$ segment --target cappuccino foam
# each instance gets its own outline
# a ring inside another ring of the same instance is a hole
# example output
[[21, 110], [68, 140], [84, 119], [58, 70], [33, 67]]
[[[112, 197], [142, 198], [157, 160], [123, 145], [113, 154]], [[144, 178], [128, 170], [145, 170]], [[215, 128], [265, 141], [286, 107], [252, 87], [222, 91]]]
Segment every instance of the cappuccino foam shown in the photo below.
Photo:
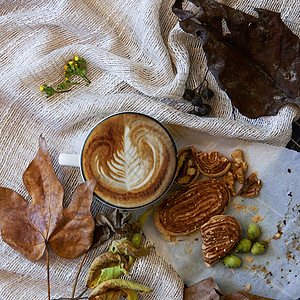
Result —
[[91, 132], [86, 141], [82, 153], [82, 172], [86, 180], [97, 177], [97, 184], [95, 188], [96, 195], [109, 204], [117, 207], [126, 208], [140, 207], [148, 204], [156, 200], [166, 191], [173, 181], [174, 176], [176, 169], [177, 155], [176, 148], [172, 139], [167, 131], [157, 121], [147, 116], [134, 113], [123, 113], [109, 117], [102, 122]]

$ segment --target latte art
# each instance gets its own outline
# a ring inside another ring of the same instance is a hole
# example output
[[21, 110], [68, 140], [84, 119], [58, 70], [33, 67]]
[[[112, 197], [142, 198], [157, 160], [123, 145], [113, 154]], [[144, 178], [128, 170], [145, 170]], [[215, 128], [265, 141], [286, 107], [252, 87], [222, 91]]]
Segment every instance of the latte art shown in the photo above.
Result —
[[132, 113], [125, 113], [110, 117], [98, 125], [89, 136], [84, 147], [82, 154], [82, 164], [83, 174], [86, 179], [97, 177], [98, 181], [95, 190], [96, 194], [103, 200], [118, 207], [135, 207], [145, 205], [159, 198], [172, 183], [176, 167], [176, 150], [174, 146], [173, 141], [166, 130], [156, 121], [146, 116]]

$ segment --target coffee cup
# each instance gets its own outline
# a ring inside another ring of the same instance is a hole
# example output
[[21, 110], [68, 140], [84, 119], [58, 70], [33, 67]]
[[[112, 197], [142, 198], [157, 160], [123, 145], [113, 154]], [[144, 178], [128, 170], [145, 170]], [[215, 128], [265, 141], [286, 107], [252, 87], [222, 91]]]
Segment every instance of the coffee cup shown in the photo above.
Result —
[[80, 154], [60, 154], [59, 159], [59, 164], [79, 167], [84, 181], [97, 177], [97, 183], [94, 190], [95, 197], [102, 202], [114, 208], [127, 209], [135, 209], [147, 206], [162, 198], [171, 186], [175, 178], [177, 166], [177, 151], [175, 143], [171, 135], [165, 126], [158, 121], [151, 117], [140, 113], [132, 112], [125, 112], [112, 115], [99, 122], [95, 127], [91, 129], [82, 145]]

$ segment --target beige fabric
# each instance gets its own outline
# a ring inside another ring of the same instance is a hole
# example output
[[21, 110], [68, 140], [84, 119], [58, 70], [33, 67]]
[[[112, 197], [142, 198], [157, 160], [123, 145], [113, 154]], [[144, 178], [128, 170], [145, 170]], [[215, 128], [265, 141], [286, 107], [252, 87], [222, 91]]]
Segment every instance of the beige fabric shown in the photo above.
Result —
[[[36, 153], [38, 137], [43, 134], [46, 139], [56, 172], [65, 189], [65, 197], [68, 202], [78, 180], [78, 170], [58, 165], [58, 155], [62, 152], [73, 152], [77, 140], [105, 116], [120, 111], [138, 111], [152, 116], [166, 124], [174, 124], [194, 128], [217, 136], [241, 138], [252, 141], [259, 141], [282, 146], [290, 139], [292, 120], [300, 115], [300, 109], [289, 105], [281, 109], [277, 116], [250, 120], [238, 114], [234, 120], [229, 99], [217, 87], [212, 75], [208, 73], [208, 79], [216, 94], [212, 101], [213, 111], [210, 117], [200, 118], [186, 113], [193, 107], [181, 98], [185, 87], [193, 88], [199, 84], [206, 69], [205, 59], [200, 42], [181, 30], [175, 17], [171, 12], [172, 0], [82, 0], [24, 1], [1, 0], [0, 8], [0, 185], [14, 189], [28, 200], [30, 199], [22, 182], [22, 174]], [[33, 264], [28, 262], [0, 240], [0, 299], [46, 299], [47, 292], [45, 258]], [[155, 293], [142, 298], [147, 299], [182, 299], [183, 284], [173, 269], [153, 252], [149, 258], [139, 260], [134, 267], [134, 275], [142, 282], [156, 287]], [[38, 88], [45, 83], [55, 86], [63, 81], [63, 65], [76, 55], [87, 60], [88, 76], [92, 83], [89, 87], [83, 85], [74, 87], [71, 92], [47, 98]], [[282, 19], [296, 34], [300, 36], [299, 15], [300, 4], [298, 0], [228, 1], [224, 3], [251, 13], [253, 7], [261, 7], [282, 12]], [[51, 279], [53, 296], [70, 295], [79, 260], [66, 261], [51, 254]], [[83, 286], [85, 270], [93, 257], [91, 253], [82, 273], [78, 287]], [[108, 210], [95, 202], [92, 207], [94, 212]]]

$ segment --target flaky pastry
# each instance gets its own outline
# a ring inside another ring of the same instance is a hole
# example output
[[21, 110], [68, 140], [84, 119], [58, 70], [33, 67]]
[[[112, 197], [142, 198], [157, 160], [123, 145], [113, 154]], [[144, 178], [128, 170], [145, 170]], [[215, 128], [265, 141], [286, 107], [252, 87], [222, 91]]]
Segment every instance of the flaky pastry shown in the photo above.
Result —
[[189, 186], [195, 182], [200, 173], [197, 159], [196, 155], [196, 151], [194, 146], [190, 146], [179, 150], [178, 153], [178, 164], [176, 176], [174, 182], [178, 185], [184, 187]]
[[157, 208], [154, 217], [155, 224], [157, 228], [162, 234], [174, 236], [190, 234], [200, 229], [201, 226], [213, 216], [223, 214], [228, 206], [230, 199], [230, 192], [225, 183], [217, 179], [207, 179], [205, 180], [197, 181], [191, 186], [174, 192], [164, 199]]
[[204, 152], [198, 152], [197, 155], [198, 164], [200, 169], [200, 172], [205, 175], [209, 177], [219, 177], [223, 175], [230, 169], [231, 165], [230, 161], [225, 157], [216, 151], [206, 153]]
[[240, 225], [236, 218], [231, 216], [223, 215], [217, 215], [210, 218], [201, 228], [202, 250], [204, 257], [204, 261], [206, 265], [210, 267], [219, 260], [227, 254], [239, 241], [241, 236], [242, 230]]
[[239, 190], [238, 195], [242, 197], [251, 198], [252, 198], [258, 195], [260, 188], [261, 190], [262, 185], [262, 181], [257, 178], [257, 172], [253, 172], [245, 181], [245, 182], [241, 189]]
[[243, 159], [243, 154], [242, 150], [238, 149], [237, 149], [231, 154], [232, 158], [231, 170], [234, 176], [237, 180], [239, 183], [243, 184], [245, 180], [244, 172], [247, 170], [247, 161], [246, 163]]

